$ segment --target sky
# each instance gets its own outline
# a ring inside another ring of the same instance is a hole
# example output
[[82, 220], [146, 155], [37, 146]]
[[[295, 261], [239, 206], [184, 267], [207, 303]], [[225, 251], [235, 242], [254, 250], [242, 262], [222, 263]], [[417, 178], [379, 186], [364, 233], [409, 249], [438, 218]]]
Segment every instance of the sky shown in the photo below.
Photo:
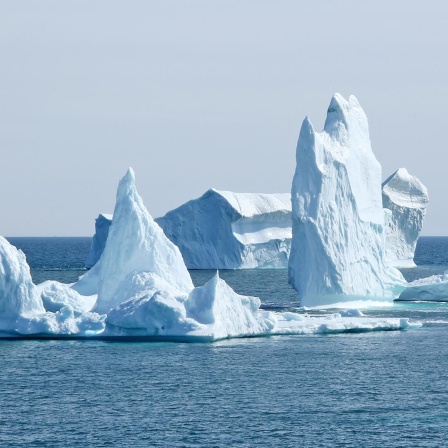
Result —
[[448, 151], [444, 132], [447, 126], [448, 84], [448, 3], [443, 1], [384, 1], [212, 0], [118, 0], [0, 0], [0, 234], [6, 236], [91, 236], [94, 231], [94, 220], [99, 213], [113, 213], [117, 183], [130, 165], [136, 172], [137, 188], [152, 216], [157, 217], [212, 188], [241, 192], [289, 192], [295, 167], [295, 151], [302, 120], [308, 114], [316, 130], [322, 130], [329, 102], [334, 93], [357, 96], [369, 120], [373, 151], [383, 167], [383, 179], [404, 166], [428, 187], [430, 198], [423, 235], [448, 235], [448, 211], [445, 198], [448, 185]]

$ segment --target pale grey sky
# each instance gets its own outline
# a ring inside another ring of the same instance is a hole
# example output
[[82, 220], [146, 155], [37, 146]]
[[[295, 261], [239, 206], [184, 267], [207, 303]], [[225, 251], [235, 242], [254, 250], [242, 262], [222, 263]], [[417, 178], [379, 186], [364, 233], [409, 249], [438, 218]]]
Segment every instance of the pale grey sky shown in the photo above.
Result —
[[0, 0], [0, 137], [1, 159], [0, 192], [0, 234], [7, 236], [49, 236], [92, 235], [97, 213], [113, 211], [117, 183], [131, 165], [135, 170], [139, 191], [152, 216], [159, 216], [212, 187], [239, 192], [289, 192], [295, 167], [295, 149], [302, 120], [308, 113], [316, 129], [321, 130], [332, 93], [355, 94], [369, 117], [373, 150], [383, 167], [383, 179], [403, 165], [429, 188], [430, 203], [423, 233], [427, 235], [448, 235], [446, 192], [448, 185], [448, 155], [445, 137], [448, 97], [448, 3], [443, 1], [375, 1], [189, 0], [129, 1], [99, 0]]

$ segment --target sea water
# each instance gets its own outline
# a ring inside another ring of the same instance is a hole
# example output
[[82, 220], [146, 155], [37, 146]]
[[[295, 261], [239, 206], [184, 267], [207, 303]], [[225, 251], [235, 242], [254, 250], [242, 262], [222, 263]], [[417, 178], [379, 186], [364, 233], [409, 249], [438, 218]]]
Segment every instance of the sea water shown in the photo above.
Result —
[[[373, 316], [404, 316], [425, 322], [421, 330], [317, 336], [286, 336], [236, 339], [206, 344], [140, 343], [115, 343], [95, 341], [0, 341], [0, 447], [100, 447], [104, 446], [171, 447], [439, 447], [447, 445], [448, 428], [448, 303], [397, 303], [392, 307], [365, 312]], [[49, 278], [72, 283], [84, 272], [83, 263], [90, 246], [90, 238], [8, 238], [26, 253], [36, 284]], [[238, 293], [259, 295], [266, 309], [295, 309], [299, 304], [296, 294], [287, 284], [285, 270], [253, 271], [221, 271], [222, 276]], [[417, 268], [402, 271], [408, 280], [448, 270], [448, 238], [420, 238], [416, 254]], [[213, 271], [191, 271], [195, 284], [200, 285], [213, 275]]]

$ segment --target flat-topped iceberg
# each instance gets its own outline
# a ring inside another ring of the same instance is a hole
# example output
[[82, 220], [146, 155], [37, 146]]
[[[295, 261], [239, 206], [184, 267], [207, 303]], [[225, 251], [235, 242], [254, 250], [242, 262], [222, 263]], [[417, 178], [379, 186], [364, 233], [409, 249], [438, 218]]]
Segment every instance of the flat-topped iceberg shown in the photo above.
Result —
[[371, 149], [367, 118], [355, 97], [351, 96], [347, 102], [341, 95], [337, 94], [331, 100], [323, 132], [316, 132], [308, 118], [304, 120], [300, 133], [296, 155], [297, 166], [292, 185], [292, 241], [289, 265], [289, 281], [298, 292], [302, 306], [314, 306], [363, 298], [367, 300], [375, 297], [390, 301], [397, 297], [404, 288], [405, 281], [399, 271], [386, 265], [385, 256], [384, 214], [381, 193], [381, 167]]
[[397, 267], [411, 267], [415, 266], [413, 259], [418, 238], [422, 228], [428, 202], [428, 195], [426, 187], [414, 176], [410, 175], [405, 168], [400, 168], [387, 179], [382, 185], [382, 190], [383, 204], [386, 214], [386, 260], [387, 264]]
[[170, 240], [178, 246], [189, 269], [234, 269], [257, 268], [287, 268], [291, 237], [291, 203], [289, 194], [237, 193], [212, 189], [197, 199], [192, 200], [169, 212], [163, 217], [156, 219]]

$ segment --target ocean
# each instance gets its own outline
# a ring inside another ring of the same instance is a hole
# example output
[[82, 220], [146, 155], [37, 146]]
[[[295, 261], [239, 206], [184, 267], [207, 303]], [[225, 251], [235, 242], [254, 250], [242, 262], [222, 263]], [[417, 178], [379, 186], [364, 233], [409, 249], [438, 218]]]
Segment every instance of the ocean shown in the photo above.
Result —
[[[397, 303], [391, 307], [366, 311], [371, 316], [407, 317], [424, 322], [422, 329], [408, 331], [309, 336], [283, 336], [235, 339], [206, 344], [107, 342], [103, 341], [47, 340], [0, 341], [0, 447], [379, 447], [442, 447], [448, 442], [448, 303]], [[35, 283], [50, 279], [71, 283], [84, 273], [83, 264], [90, 246], [90, 238], [7, 238], [10, 242], [25, 251]], [[243, 271], [221, 271], [220, 275], [239, 293], [259, 296], [266, 309], [294, 309], [300, 305], [296, 293], [288, 286], [286, 270], [247, 270]], [[448, 269], [448, 237], [421, 237], [416, 252], [417, 268], [402, 270], [407, 280], [440, 273]], [[194, 284], [201, 285], [213, 275], [214, 271], [191, 271]]]

